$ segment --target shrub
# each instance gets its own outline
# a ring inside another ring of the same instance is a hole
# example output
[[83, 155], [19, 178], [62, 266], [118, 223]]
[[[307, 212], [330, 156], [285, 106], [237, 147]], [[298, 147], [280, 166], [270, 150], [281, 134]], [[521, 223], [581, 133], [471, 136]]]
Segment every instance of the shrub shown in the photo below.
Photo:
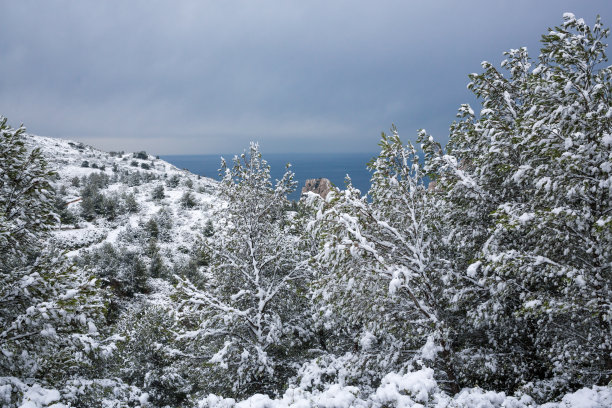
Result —
[[193, 208], [197, 203], [192, 193], [188, 191], [186, 191], [182, 196], [180, 200], [181, 206], [184, 208]]
[[166, 185], [171, 188], [175, 188], [179, 186], [180, 180], [179, 176], [175, 174], [166, 181]]
[[160, 184], [156, 187], [155, 188], [152, 193], [152, 198], [156, 200], [160, 200], [165, 198], [165, 193], [164, 186]]

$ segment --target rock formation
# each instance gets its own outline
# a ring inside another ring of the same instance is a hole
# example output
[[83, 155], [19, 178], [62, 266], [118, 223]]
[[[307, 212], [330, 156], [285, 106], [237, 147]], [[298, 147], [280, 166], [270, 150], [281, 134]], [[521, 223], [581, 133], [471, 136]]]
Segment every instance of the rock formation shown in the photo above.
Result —
[[302, 189], [302, 194], [305, 194], [307, 192], [313, 192], [319, 195], [323, 198], [326, 198], [327, 195], [332, 188], [332, 185], [329, 179], [325, 178], [319, 178], [317, 179], [310, 179], [306, 180], [305, 185]]

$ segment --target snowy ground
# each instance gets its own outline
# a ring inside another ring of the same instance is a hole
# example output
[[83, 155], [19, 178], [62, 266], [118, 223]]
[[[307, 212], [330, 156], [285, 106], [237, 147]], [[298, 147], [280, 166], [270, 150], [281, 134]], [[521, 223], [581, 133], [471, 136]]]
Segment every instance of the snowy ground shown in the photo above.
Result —
[[402, 375], [393, 373], [386, 375], [377, 390], [366, 397], [361, 396], [357, 387], [338, 385], [332, 385], [321, 391], [306, 390], [300, 387], [288, 389], [280, 399], [272, 399], [264, 395], [258, 394], [240, 402], [211, 395], [199, 402], [199, 408], [302, 408], [311, 407], [334, 408], [382, 408], [386, 407], [407, 408], [422, 408], [426, 407], [445, 408], [605, 408], [612, 407], [612, 387], [599, 387], [585, 388], [564, 396], [560, 402], [538, 405], [530, 396], [508, 396], [501, 392], [488, 391], [477, 388], [465, 389], [452, 397], [440, 390], [434, 376], [434, 370], [427, 368]]

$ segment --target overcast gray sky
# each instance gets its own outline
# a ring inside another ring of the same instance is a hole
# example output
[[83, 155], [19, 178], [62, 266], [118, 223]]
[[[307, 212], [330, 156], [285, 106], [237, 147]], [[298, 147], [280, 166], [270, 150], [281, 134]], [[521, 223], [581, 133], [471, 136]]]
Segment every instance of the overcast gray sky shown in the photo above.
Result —
[[538, 55], [540, 35], [561, 22], [563, 12], [570, 11], [592, 24], [599, 13], [606, 27], [612, 25], [612, 1], [524, 1], [407, 1], [290, 1], [31, 1], [0, 1], [0, 112], [15, 126], [23, 122], [31, 133], [83, 141], [106, 150], [145, 150], [157, 154], [200, 154], [241, 152], [252, 139], [260, 142], [264, 153], [299, 152], [376, 152], [379, 135], [395, 122], [403, 139], [415, 139], [417, 128], [424, 128], [444, 141], [459, 104], [474, 101], [466, 88], [469, 72], [479, 72], [481, 60], [500, 62], [503, 51], [526, 45], [534, 58]]

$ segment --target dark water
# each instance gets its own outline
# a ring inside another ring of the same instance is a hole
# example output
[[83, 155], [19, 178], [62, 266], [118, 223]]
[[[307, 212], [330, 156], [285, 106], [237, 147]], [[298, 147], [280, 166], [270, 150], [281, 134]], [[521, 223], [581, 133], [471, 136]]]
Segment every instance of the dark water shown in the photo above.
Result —
[[[299, 199], [301, 189], [306, 179], [326, 177], [335, 185], [341, 188], [345, 187], [345, 175], [350, 175], [353, 185], [365, 195], [370, 187], [370, 173], [365, 166], [376, 154], [353, 153], [339, 154], [324, 153], [320, 154], [295, 153], [293, 154], [268, 154], [263, 156], [271, 168], [271, 175], [273, 180], [281, 178], [284, 173], [286, 164], [291, 162], [291, 169], [295, 174], [295, 178], [298, 182], [298, 188], [289, 198], [294, 199]], [[230, 163], [234, 155], [169, 155], [160, 157], [180, 168], [187, 169], [193, 173], [219, 180], [218, 170], [220, 166], [220, 160], [222, 156]]]

